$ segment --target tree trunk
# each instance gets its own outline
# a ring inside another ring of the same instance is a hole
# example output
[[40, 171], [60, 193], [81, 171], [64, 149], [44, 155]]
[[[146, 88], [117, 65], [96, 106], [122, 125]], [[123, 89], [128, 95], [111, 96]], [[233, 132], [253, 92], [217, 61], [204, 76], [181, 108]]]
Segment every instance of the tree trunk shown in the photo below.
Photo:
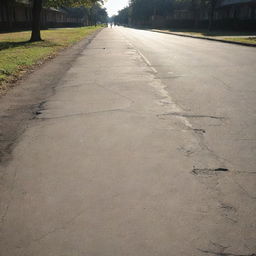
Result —
[[33, 42], [37, 41], [41, 41], [42, 39], [41, 40], [40, 26], [41, 20], [42, 4], [42, 0], [33, 0], [32, 17], [32, 32], [30, 41]]

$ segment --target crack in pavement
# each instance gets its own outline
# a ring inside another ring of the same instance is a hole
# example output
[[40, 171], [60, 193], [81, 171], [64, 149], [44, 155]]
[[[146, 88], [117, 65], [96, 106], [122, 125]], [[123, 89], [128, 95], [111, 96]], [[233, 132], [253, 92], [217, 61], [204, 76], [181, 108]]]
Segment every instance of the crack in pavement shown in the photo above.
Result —
[[105, 110], [90, 112], [85, 112], [69, 114], [61, 116], [51, 117], [41, 117], [36, 120], [39, 120], [45, 121], [50, 120], [59, 119], [63, 119], [71, 117], [82, 116], [97, 114], [113, 112], [121, 111], [125, 111], [125, 110], [130, 107], [129, 106], [124, 108], [120, 108]]
[[96, 86], [97, 86], [113, 93], [116, 95], [117, 95], [128, 100], [132, 103], [136, 102], [132, 99], [126, 96], [119, 93], [115, 90], [108, 88], [99, 84], [98, 82], [94, 81]]
[[48, 236], [59, 231], [59, 230], [63, 230], [67, 228], [70, 225], [78, 218], [83, 214], [84, 210], [81, 211], [70, 219], [68, 221], [64, 222], [64, 224], [58, 227], [56, 227], [50, 230], [44, 234], [37, 238], [32, 240], [34, 242], [38, 242], [42, 240]]
[[189, 114], [185, 113], [173, 112], [168, 112], [170, 113], [166, 113], [158, 115], [159, 116], [169, 116], [167, 115], [177, 116], [189, 118], [208, 118], [222, 120], [226, 119], [225, 117], [217, 116], [207, 115], [203, 115]]
[[230, 171], [226, 168], [203, 168], [201, 169], [197, 168], [193, 168], [192, 173], [195, 175], [215, 175], [220, 172], [227, 172]]
[[223, 86], [224, 84], [224, 86], [227, 90], [231, 90], [232, 88], [232, 87], [221, 79], [214, 76], [212, 76], [213, 80], [214, 78], [215, 80], [220, 82], [220, 84], [221, 82]]
[[59, 119], [67, 118], [75, 116], [89, 115], [94, 114], [105, 113], [110, 112], [121, 111], [127, 109], [131, 106], [131, 104], [135, 102], [134, 100], [111, 89], [100, 85], [95, 81], [95, 85], [106, 90], [111, 92], [114, 93], [114, 94], [126, 99], [131, 102], [130, 103], [129, 106], [127, 106], [123, 108], [117, 108], [113, 109], [105, 110], [90, 112], [85, 112], [69, 114], [55, 117], [43, 117], [37, 118], [37, 116], [43, 114], [43, 110], [45, 110], [44, 105], [45, 105], [47, 101], [44, 101], [37, 105], [37, 110], [33, 112], [35, 116], [34, 115], [33, 119], [38, 119], [44, 121], [44, 120]]
[[241, 185], [233, 178], [232, 177], [233, 182], [245, 193], [248, 197], [252, 199], [256, 199], [256, 196], [253, 196]]
[[53, 228], [47, 232], [43, 234], [37, 238], [36, 239], [32, 239], [29, 244], [28, 244], [24, 247], [16, 247], [19, 249], [25, 249], [25, 250], [31, 246], [31, 244], [40, 242], [41, 241], [47, 237], [61, 230], [65, 230], [67, 228], [78, 218], [83, 214], [85, 210], [81, 210], [80, 212], [65, 222], [61, 225], [57, 227]]
[[1, 217], [1, 220], [0, 223], [2, 227], [6, 219], [12, 200], [13, 202], [13, 198], [12, 194], [14, 190], [16, 182], [17, 173], [17, 169], [16, 168], [12, 178], [12, 182], [11, 187], [9, 191], [10, 196], [9, 200], [8, 200], [5, 208], [3, 213]]
[[13, 200], [9, 200], [9, 201], [6, 206], [3, 215], [2, 213], [0, 224], [3, 225], [4, 223], [9, 210], [10, 204], [10, 202]]
[[256, 256], [256, 253], [244, 254], [237, 254], [231, 253], [219, 252], [208, 250], [198, 249], [198, 251], [208, 254], [210, 254], [218, 256]]

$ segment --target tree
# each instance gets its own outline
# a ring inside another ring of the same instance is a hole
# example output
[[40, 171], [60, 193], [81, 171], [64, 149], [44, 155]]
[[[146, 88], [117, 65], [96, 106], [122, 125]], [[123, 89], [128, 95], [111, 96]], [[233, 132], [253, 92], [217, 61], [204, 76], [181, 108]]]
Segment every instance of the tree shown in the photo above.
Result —
[[[129, 13], [131, 17], [133, 25], [143, 25], [148, 24], [149, 26], [152, 22], [152, 18], [153, 19], [157, 16], [167, 17], [172, 11], [175, 0], [130, 0], [130, 4], [129, 6], [130, 10]], [[123, 15], [123, 12], [119, 14]]]
[[100, 0], [31, 0], [33, 5], [32, 10], [32, 30], [30, 42], [39, 41], [41, 41], [40, 24], [41, 18], [41, 14], [43, 6], [50, 7], [58, 7], [65, 6], [69, 7], [88, 6], [95, 4], [93, 3], [98, 3], [103, 2]]
[[185, 18], [191, 22], [187, 25], [197, 28], [201, 25], [200, 22], [205, 15], [208, 14], [208, 29], [212, 31], [214, 19], [214, 15], [218, 1], [219, 0], [149, 0], [130, 0], [129, 6], [120, 11], [114, 18], [115, 22], [126, 25], [131, 21], [132, 25], [152, 26], [152, 21], [155, 17], [160, 16], [169, 19], [176, 19], [178, 25], [179, 21], [181, 25], [184, 18], [176, 18], [173, 14], [177, 11], [185, 11], [189, 14]]
[[116, 23], [114, 24], [123, 25], [128, 25], [129, 23], [129, 9], [131, 8], [127, 7], [125, 8], [124, 8], [118, 12], [118, 15], [112, 17], [111, 23], [112, 22]]

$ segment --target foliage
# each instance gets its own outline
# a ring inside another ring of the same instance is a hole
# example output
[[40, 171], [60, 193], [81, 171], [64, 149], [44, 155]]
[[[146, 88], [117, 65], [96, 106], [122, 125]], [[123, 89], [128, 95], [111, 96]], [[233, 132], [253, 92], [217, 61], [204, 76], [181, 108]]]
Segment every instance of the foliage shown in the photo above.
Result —
[[[84, 6], [90, 7], [94, 7], [98, 5], [103, 1], [101, 0], [32, 0], [33, 5], [32, 12], [32, 32], [30, 41], [33, 42], [37, 41], [41, 41], [40, 27], [41, 19], [41, 15], [43, 4], [44, 6], [53, 7], [64, 7], [62, 6], [71, 7], [80, 7]], [[90, 17], [91, 21], [95, 16], [95, 13], [91, 9], [90, 12], [91, 13]], [[96, 22], [94, 18], [93, 22], [96, 26]]]
[[145, 0], [130, 0], [129, 6], [120, 11], [117, 16], [114, 17], [115, 22], [121, 24], [128, 25], [129, 21], [133, 24], [140, 23], [143, 21], [151, 21], [153, 16], [171, 17], [177, 11], [186, 11], [190, 13], [195, 24], [199, 17], [206, 14], [209, 18], [209, 19], [213, 18], [214, 11], [216, 6], [217, 0], [149, 0], [151, 1]]
[[119, 24], [127, 24], [129, 23], [130, 9], [131, 8], [127, 7], [119, 11], [118, 15], [113, 17], [113, 19], [114, 23]]
[[102, 1], [96, 0], [44, 0], [43, 3], [45, 6], [52, 7], [60, 7], [64, 6], [69, 7], [79, 7], [84, 6], [86, 7], [91, 6], [96, 3], [102, 3]]

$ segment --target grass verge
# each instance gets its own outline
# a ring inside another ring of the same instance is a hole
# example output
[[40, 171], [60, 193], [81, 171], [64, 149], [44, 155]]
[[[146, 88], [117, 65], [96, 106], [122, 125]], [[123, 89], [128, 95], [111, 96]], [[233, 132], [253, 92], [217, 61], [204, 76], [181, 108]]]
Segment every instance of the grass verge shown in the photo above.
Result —
[[223, 40], [237, 42], [245, 43], [249, 44], [256, 45], [256, 33], [254, 32], [248, 32], [228, 31], [218, 31], [198, 30], [192, 30], [178, 29], [180, 30], [174, 29], [166, 29], [168, 30], [163, 30], [161, 31], [167, 32], [171, 32], [179, 34], [189, 35], [197, 37], [202, 37], [202, 38], [206, 37]]
[[251, 36], [253, 37], [245, 37], [241, 38], [237, 37], [238, 38], [234, 37], [228, 38], [222, 38], [225, 40], [244, 43], [255, 45], [256, 45], [256, 36]]
[[42, 35], [43, 41], [39, 42], [34, 42], [32, 43], [28, 41], [30, 37], [30, 31], [0, 34], [0, 95], [2, 94], [10, 87], [11, 83], [17, 80], [25, 73], [31, 69], [34, 65], [42, 63], [43, 61], [56, 55], [61, 50], [81, 40], [95, 31], [101, 28], [100, 26], [95, 27], [70, 28], [56, 29], [42, 31]]

